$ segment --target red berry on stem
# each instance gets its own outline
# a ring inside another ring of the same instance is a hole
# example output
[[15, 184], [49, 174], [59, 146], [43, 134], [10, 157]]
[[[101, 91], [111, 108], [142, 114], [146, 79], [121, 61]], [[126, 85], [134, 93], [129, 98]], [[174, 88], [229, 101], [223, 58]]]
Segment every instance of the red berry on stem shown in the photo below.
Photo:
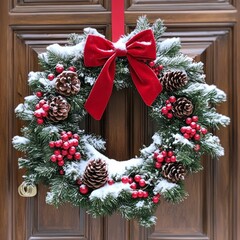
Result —
[[123, 182], [121, 183], [127, 184], [128, 182], [128, 177], [127, 176], [123, 176], [121, 180]]
[[140, 179], [139, 184], [140, 187], [145, 187], [146, 185], [146, 183], [144, 179]]
[[77, 134], [73, 134], [73, 138], [79, 140], [80, 138], [81, 137]]
[[60, 175], [64, 175], [65, 173], [63, 169], [60, 169], [59, 172]]
[[187, 128], [186, 126], [186, 133], [191, 134], [192, 129], [189, 125]]
[[82, 183], [82, 181], [79, 177], [76, 181], [76, 184], [81, 185]]
[[38, 118], [37, 120], [37, 124], [41, 125], [45, 122], [44, 121], [42, 118]]
[[196, 124], [196, 130], [200, 130], [201, 128], [202, 127], [198, 124]]
[[171, 162], [171, 158], [169, 157], [168, 157], [165, 159], [166, 163], [170, 163]]
[[67, 156], [68, 155], [68, 151], [66, 150], [62, 150], [61, 153], [63, 156]]
[[71, 66], [67, 69], [70, 71], [76, 72], [76, 67], [72, 66]]
[[170, 157], [174, 155], [173, 151], [168, 151], [167, 156]]
[[190, 125], [190, 127], [195, 129], [197, 124], [195, 123], [197, 122], [191, 122]]
[[154, 195], [152, 199], [153, 203], [157, 204], [159, 201], [159, 197], [155, 196]]
[[192, 119], [188, 117], [185, 121], [188, 125], [190, 125], [192, 121]]
[[89, 189], [86, 185], [82, 184], [79, 188], [80, 193], [85, 195], [86, 194], [89, 192]]
[[134, 178], [135, 182], [138, 182], [142, 179], [140, 175], [135, 175]]
[[172, 119], [173, 117], [173, 115], [170, 111], [168, 114], [167, 112], [167, 117], [168, 119]]
[[166, 152], [165, 150], [161, 152], [162, 156], [165, 157], [167, 156], [167, 150]]
[[49, 147], [52, 148], [56, 147], [55, 146], [55, 142], [54, 141], [50, 141], [49, 143]]
[[142, 190], [138, 190], [138, 197], [141, 198], [143, 197], [143, 191]]
[[73, 159], [73, 155], [68, 154], [67, 157], [68, 160], [72, 160]]
[[57, 154], [57, 159], [58, 161], [62, 161], [63, 159], [63, 157], [60, 153], [58, 156]]
[[190, 137], [188, 133], [185, 133], [183, 134], [184, 138], [189, 139]]
[[36, 104], [35, 109], [37, 110], [41, 108], [39, 104]]
[[200, 136], [199, 134], [195, 134], [194, 136], [194, 140], [199, 141], [201, 137]]
[[196, 133], [196, 129], [191, 129], [191, 134], [190, 132], [191, 136], [194, 136]]
[[185, 133], [186, 131], [186, 127], [184, 125], [183, 127], [181, 127], [180, 131], [182, 132], [180, 133]]
[[36, 118], [41, 118], [42, 115], [40, 111], [36, 111], [35, 110], [34, 115]]
[[45, 117], [49, 114], [47, 113], [49, 112], [46, 111], [42, 112], [41, 116], [42, 114], [42, 117]]
[[149, 66], [152, 67], [156, 66], [155, 65], [155, 64], [152, 60], [150, 63], [149, 61]]
[[68, 139], [69, 139], [67, 134], [63, 134], [62, 133], [61, 138], [63, 141], [68, 141]]
[[74, 155], [76, 152], [76, 148], [73, 146], [69, 148], [69, 154]]
[[57, 147], [61, 147], [63, 142], [62, 142], [61, 138], [60, 140], [55, 141], [55, 146]]
[[156, 162], [155, 163], [155, 167], [156, 169], [160, 169], [162, 167], [162, 163]]
[[79, 143], [77, 139], [71, 139], [73, 146], [77, 147]]
[[80, 152], [76, 152], [74, 155], [74, 159], [79, 160], [81, 159], [81, 155]]
[[44, 104], [42, 107], [42, 108], [44, 111], [48, 111], [50, 107], [49, 106], [48, 104]]
[[132, 195], [132, 198], [136, 199], [138, 196], [138, 191], [133, 191], [131, 197]]
[[205, 135], [206, 133], [207, 135], [208, 130], [205, 128], [201, 128], [201, 133]]
[[43, 94], [41, 91], [37, 91], [39, 92], [36, 92], [36, 96], [40, 98], [41, 96], [42, 98]]
[[39, 104], [41, 108], [45, 103], [46, 105], [46, 101], [43, 99], [39, 101]]
[[165, 106], [161, 109], [161, 113], [165, 115], [169, 112], [168, 111], [166, 107]]
[[143, 191], [143, 198], [147, 198], [149, 195], [147, 191]]
[[171, 162], [176, 162], [176, 156], [171, 156], [170, 160], [171, 158]]
[[137, 185], [134, 181], [132, 184], [131, 182], [130, 188], [132, 189], [136, 189], [137, 187]]
[[55, 68], [56, 72], [59, 74], [63, 72], [64, 70], [64, 68], [62, 64], [57, 64]]
[[172, 103], [176, 102], [176, 97], [174, 96], [170, 96], [169, 99], [170, 103]]
[[199, 151], [200, 149], [200, 145], [198, 144], [197, 143], [194, 147], [195, 152], [196, 151]]
[[52, 162], [56, 162], [57, 160], [57, 156], [56, 155], [52, 155], [50, 159]]
[[158, 68], [159, 71], [162, 71], [163, 67], [163, 65], [159, 65]]
[[49, 74], [48, 75], [48, 80], [52, 81], [55, 77], [55, 75], [51, 73]]
[[164, 161], [164, 156], [161, 154], [159, 154], [156, 160], [158, 160], [156, 161], [160, 163]]
[[66, 131], [63, 131], [62, 130], [61, 135], [66, 134]]
[[166, 107], [168, 111], [172, 110], [172, 105], [170, 103], [166, 105]]
[[62, 160], [63, 161], [58, 161], [58, 166], [63, 166], [64, 165], [64, 161]]
[[154, 152], [154, 156], [152, 156], [156, 159], [158, 157], [159, 153], [160, 152]]
[[70, 139], [72, 136], [72, 132], [70, 131], [68, 131], [67, 134]]
[[133, 183], [133, 178], [131, 177], [128, 178], [128, 182], [129, 184]]
[[193, 116], [192, 119], [193, 122], [198, 122], [198, 116]]
[[54, 153], [56, 156], [60, 154], [61, 154], [60, 150], [55, 150]]
[[114, 184], [114, 180], [113, 179], [109, 179], [108, 182], [109, 185], [113, 185]]
[[64, 142], [62, 145], [63, 150], [64, 149], [68, 149], [70, 146], [68, 142]]

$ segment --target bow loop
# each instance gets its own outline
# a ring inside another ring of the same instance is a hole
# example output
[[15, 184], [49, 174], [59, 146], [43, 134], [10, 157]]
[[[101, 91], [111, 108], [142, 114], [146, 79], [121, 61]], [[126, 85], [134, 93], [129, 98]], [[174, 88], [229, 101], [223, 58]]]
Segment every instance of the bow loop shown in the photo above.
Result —
[[115, 72], [115, 61], [116, 57], [127, 57], [129, 64], [130, 73], [133, 81], [144, 102], [149, 106], [150, 106], [162, 90], [162, 87], [156, 75], [148, 65], [143, 62], [148, 61], [153, 61], [156, 57], [156, 43], [152, 31], [148, 29], [137, 34], [131, 38], [128, 42], [124, 43], [121, 38], [117, 43], [113, 43], [101, 37], [93, 35], [89, 35], [86, 41], [84, 52], [84, 62], [87, 67], [102, 66], [103, 67], [93, 87], [85, 104], [86, 109], [95, 119], [100, 120], [110, 98], [112, 90]]

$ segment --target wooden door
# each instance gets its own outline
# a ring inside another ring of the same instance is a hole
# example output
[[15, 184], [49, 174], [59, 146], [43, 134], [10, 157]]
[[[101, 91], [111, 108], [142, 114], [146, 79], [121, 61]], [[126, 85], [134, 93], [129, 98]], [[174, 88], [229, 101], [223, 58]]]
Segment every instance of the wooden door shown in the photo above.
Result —
[[[218, 132], [225, 150], [225, 156], [218, 161], [214, 159], [204, 159], [205, 171], [187, 178], [186, 187], [190, 195], [188, 199], [181, 204], [174, 206], [163, 202], [157, 211], [158, 221], [155, 227], [148, 229], [140, 228], [135, 221], [126, 221], [116, 214], [110, 217], [93, 219], [83, 210], [66, 205], [57, 209], [45, 204], [45, 188], [39, 185], [37, 197], [31, 199], [21, 198], [17, 192], [17, 187], [22, 182], [21, 176], [23, 172], [17, 169], [17, 154], [11, 146], [11, 138], [18, 133], [23, 123], [17, 120], [14, 115], [14, 109], [28, 93], [26, 79], [29, 71], [38, 69], [37, 54], [44, 51], [46, 46], [55, 42], [64, 44], [69, 33], [73, 32], [80, 33], [85, 26], [93, 26], [109, 38], [111, 33], [111, 24], [110, 1], [104, 0], [1, 0], [0, 5], [0, 94], [1, 98], [0, 107], [1, 111], [0, 126], [1, 141], [0, 162], [0, 235], [2, 240], [114, 240], [236, 240], [240, 239], [240, 166], [238, 162], [240, 145], [239, 141], [240, 131], [238, 124], [240, 115], [239, 111], [240, 55], [240, 2], [236, 0], [167, 0], [125, 0], [125, 17], [126, 31], [130, 31], [133, 27], [138, 16], [146, 14], [151, 22], [158, 18], [163, 18], [168, 29], [164, 37], [180, 36], [182, 40], [183, 51], [196, 59], [204, 62], [208, 83], [214, 83], [228, 94], [228, 101], [222, 105], [219, 111], [231, 117], [232, 121], [229, 127]], [[130, 89], [119, 92], [114, 92], [102, 121], [98, 122], [86, 118], [86, 128], [105, 137], [108, 142], [107, 155], [119, 160], [127, 159], [136, 154], [143, 143], [147, 143], [153, 130], [150, 122], [147, 117], [147, 110], [141, 100]]]

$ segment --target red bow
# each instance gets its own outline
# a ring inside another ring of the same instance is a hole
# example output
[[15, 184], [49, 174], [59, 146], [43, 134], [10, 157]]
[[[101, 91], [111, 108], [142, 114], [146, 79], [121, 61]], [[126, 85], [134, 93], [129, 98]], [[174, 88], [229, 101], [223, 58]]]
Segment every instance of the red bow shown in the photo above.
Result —
[[85, 104], [85, 108], [93, 118], [100, 120], [110, 98], [112, 91], [116, 65], [115, 61], [116, 57], [127, 57], [129, 63], [129, 67], [132, 79], [138, 91], [146, 105], [150, 106], [162, 90], [162, 86], [156, 75], [148, 65], [143, 61], [151, 61], [156, 59], [156, 43], [152, 31], [149, 29], [141, 32], [131, 38], [126, 44], [122, 43], [120, 39], [117, 43], [113, 43], [99, 36], [93, 35], [89, 35], [87, 38], [84, 53], [84, 63], [86, 67], [92, 67], [103, 66], [103, 67], [93, 87]]

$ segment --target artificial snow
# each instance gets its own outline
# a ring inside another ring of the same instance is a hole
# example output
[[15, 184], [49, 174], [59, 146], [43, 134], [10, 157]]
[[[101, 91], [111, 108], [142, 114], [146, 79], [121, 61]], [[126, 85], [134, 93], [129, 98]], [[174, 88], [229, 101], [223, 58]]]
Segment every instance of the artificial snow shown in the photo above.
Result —
[[25, 145], [29, 143], [30, 141], [30, 140], [24, 137], [20, 136], [14, 136], [12, 140], [13, 145], [21, 145], [19, 144], [24, 145]]
[[161, 145], [162, 141], [160, 135], [156, 133], [152, 136], [153, 141], [154, 142], [147, 147], [141, 150], [142, 155], [144, 155], [144, 156], [152, 154], [153, 152], [157, 150], [159, 145]]
[[34, 81], [38, 80], [41, 75], [41, 73], [39, 72], [35, 72], [31, 71], [28, 75], [28, 81], [30, 84], [33, 80]]
[[158, 46], [159, 50], [158, 52], [162, 54], [167, 54], [168, 51], [172, 49], [172, 47], [177, 46], [180, 48], [181, 46], [180, 38], [172, 37], [174, 38], [170, 38], [165, 40], [161, 42], [158, 42]]
[[86, 76], [84, 78], [85, 83], [89, 83], [91, 86], [95, 83], [96, 79], [92, 77]]
[[80, 43], [79, 43], [73, 46], [61, 46], [58, 44], [53, 44], [47, 47], [47, 51], [48, 51], [64, 59], [65, 58], [73, 58], [73, 57], [77, 59], [81, 57], [82, 57], [83, 51], [85, 45], [85, 41]]
[[167, 180], [163, 179], [161, 179], [161, 181], [160, 179], [153, 190], [153, 192], [158, 193], [164, 193], [166, 191], [178, 186], [177, 184], [168, 182]]
[[141, 208], [139, 209], [143, 208], [143, 207], [146, 203], [144, 201], [140, 201], [135, 204], [136, 208]]
[[39, 98], [35, 95], [29, 95], [31, 96], [27, 96], [23, 99], [25, 99], [25, 101], [30, 102], [37, 100]]
[[40, 83], [46, 87], [51, 86], [55, 86], [56, 80], [56, 78], [55, 78], [51, 81], [47, 80], [49, 79], [43, 78], [41, 77], [39, 80]]
[[224, 149], [220, 144], [220, 139], [216, 136], [210, 136], [204, 139], [206, 140], [204, 141], [207, 146], [213, 150], [216, 154], [216, 155], [220, 157], [220, 156], [224, 156]]
[[42, 129], [43, 134], [44, 133], [48, 133], [49, 134], [54, 133], [58, 133], [59, 131], [59, 129], [57, 127], [53, 126], [49, 126]]
[[103, 38], [105, 38], [105, 36], [99, 33], [95, 28], [87, 27], [88, 28], [84, 28], [83, 32], [88, 35], [91, 35], [89, 34], [99, 36]]
[[124, 190], [131, 191], [130, 184], [123, 184], [122, 182], [118, 182], [111, 185], [107, 184], [100, 188], [93, 191], [92, 192], [89, 197], [90, 201], [91, 200], [95, 198], [101, 199], [103, 202], [105, 198], [110, 195], [115, 198], [117, 198], [121, 192], [122, 191]]
[[188, 139], [184, 138], [185, 137], [181, 135], [177, 133], [178, 134], [172, 134], [172, 136], [173, 136], [175, 140], [174, 140], [173, 144], [179, 144], [179, 143], [183, 145], [189, 145], [190, 147], [194, 147], [194, 144], [189, 141]]
[[65, 175], [69, 177], [70, 179], [71, 177], [74, 181], [76, 180], [82, 176], [84, 172], [88, 162], [83, 160], [79, 161], [81, 162], [71, 162], [64, 165], [63, 168], [65, 172]]

